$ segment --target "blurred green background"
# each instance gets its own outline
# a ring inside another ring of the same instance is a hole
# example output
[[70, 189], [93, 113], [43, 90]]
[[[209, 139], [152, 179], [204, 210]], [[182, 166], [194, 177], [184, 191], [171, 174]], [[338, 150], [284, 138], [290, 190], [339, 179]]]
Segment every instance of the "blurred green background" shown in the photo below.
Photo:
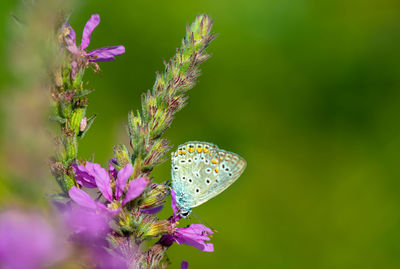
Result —
[[[214, 236], [215, 253], [204, 253], [192, 247], [174, 245], [169, 252], [172, 268], [178, 268], [181, 260], [186, 259], [193, 268], [400, 268], [400, 18], [400, 2], [395, 0], [349, 0], [322, 1], [318, 0], [184, 1], [106, 1], [80, 1], [70, 20], [79, 38], [85, 23], [92, 13], [101, 14], [101, 23], [93, 34], [89, 49], [122, 44], [126, 47], [126, 53], [114, 62], [101, 64], [101, 76], [89, 72], [86, 77], [96, 91], [90, 95], [89, 115], [98, 114], [95, 124], [80, 145], [82, 156], [89, 157], [95, 152], [95, 161], [105, 164], [112, 154], [113, 145], [128, 141], [125, 129], [128, 110], [139, 108], [141, 93], [153, 86], [156, 71], [163, 70], [162, 60], [172, 56], [184, 36], [186, 23], [193, 21], [197, 14], [206, 13], [215, 19], [214, 32], [220, 34], [208, 49], [213, 55], [203, 66], [199, 83], [191, 92], [188, 106], [178, 114], [166, 136], [175, 146], [190, 140], [210, 141], [247, 159], [248, 166], [241, 178], [224, 193], [196, 209], [195, 213], [220, 232]], [[152, 174], [158, 182], [170, 178], [169, 160]], [[11, 23], [9, 15], [18, 1], [6, 1], [1, 11], [3, 24]], [[2, 55], [7, 59], [7, 27], [2, 27]], [[8, 77], [2, 74], [2, 83]]]

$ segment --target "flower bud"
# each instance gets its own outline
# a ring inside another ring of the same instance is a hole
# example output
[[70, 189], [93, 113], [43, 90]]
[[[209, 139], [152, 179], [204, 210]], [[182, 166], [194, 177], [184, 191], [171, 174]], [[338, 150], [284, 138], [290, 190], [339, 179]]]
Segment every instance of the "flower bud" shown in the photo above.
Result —
[[125, 145], [118, 145], [114, 147], [114, 156], [116, 159], [120, 168], [126, 167], [124, 166], [129, 163], [130, 163], [130, 155]]
[[143, 198], [139, 203], [141, 209], [153, 208], [164, 203], [164, 199], [169, 195], [169, 187], [163, 184], [159, 184], [153, 183], [147, 192], [142, 195]]
[[128, 214], [121, 214], [118, 223], [122, 231], [126, 231], [128, 232], [135, 233], [136, 237], [141, 239], [148, 238], [153, 238], [172, 231], [173, 229], [171, 222], [168, 220], [159, 220], [155, 217], [151, 215], [142, 213], [138, 210], [134, 210]]
[[81, 123], [84, 117], [85, 113], [85, 109], [83, 108], [78, 108], [73, 112], [70, 123], [70, 128], [75, 131], [75, 134], [78, 134], [80, 130], [81, 126]]
[[82, 132], [86, 129], [87, 125], [87, 118], [85, 117], [81, 120], [80, 125], [80, 129], [79, 127], [80, 132]]

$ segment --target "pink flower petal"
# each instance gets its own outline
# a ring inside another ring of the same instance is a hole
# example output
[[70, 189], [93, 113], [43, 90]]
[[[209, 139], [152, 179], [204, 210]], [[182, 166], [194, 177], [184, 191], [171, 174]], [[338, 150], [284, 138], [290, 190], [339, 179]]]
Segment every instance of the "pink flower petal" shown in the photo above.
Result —
[[110, 178], [106, 170], [99, 165], [97, 163], [94, 169], [95, 177], [95, 179], [97, 187], [106, 199], [111, 202], [113, 201], [112, 193], [112, 189], [110, 183]]
[[100, 22], [100, 16], [97, 14], [93, 14], [86, 24], [84, 28], [81, 44], [80, 46], [82, 50], [83, 49], [87, 48], [90, 42], [91, 34], [96, 27], [97, 27]]
[[132, 174], [133, 172], [133, 168], [131, 164], [129, 162], [125, 167], [118, 172], [117, 176], [116, 185], [116, 190], [115, 197], [118, 201], [121, 196], [123, 192], [129, 178]]
[[178, 211], [176, 200], [176, 194], [174, 190], [172, 188], [171, 191], [171, 206], [173, 210], [173, 217], [175, 218], [178, 216], [176, 215]]
[[117, 163], [115, 159], [114, 158], [110, 160], [109, 163], [109, 174], [114, 178], [116, 178], [118, 173], [114, 166], [114, 164], [117, 165]]
[[93, 164], [88, 162], [87, 161], [86, 166], [83, 165], [73, 164], [72, 167], [75, 173], [77, 183], [81, 185], [82, 186], [89, 188], [94, 188], [96, 187], [95, 176], [94, 178], [95, 175], [93, 171]]
[[76, 43], [76, 35], [74, 30], [70, 25], [68, 22], [66, 23], [65, 23], [64, 27], [68, 29], [69, 33], [67, 34], [67, 38], [73, 42], [75, 45]]
[[81, 206], [84, 207], [95, 210], [96, 209], [98, 208], [98, 204], [100, 203], [95, 202], [87, 193], [80, 189], [75, 186], [73, 186], [69, 191], [69, 195], [72, 200]]
[[120, 46], [116, 46], [106, 47], [98, 49], [91, 51], [87, 54], [90, 58], [90, 62], [108, 61], [115, 60], [115, 56], [121, 55], [121, 54], [125, 53], [125, 47], [121, 45]]
[[147, 178], [141, 177], [143, 178], [138, 178], [134, 180], [132, 180], [129, 184], [128, 190], [123, 201], [122, 200], [122, 205], [123, 205], [136, 198], [140, 195], [141, 195], [144, 190], [146, 187], [149, 181]]
[[209, 252], [213, 252], [214, 250], [213, 244], [204, 242], [210, 240], [209, 234], [213, 234], [212, 230], [205, 226], [201, 224], [193, 224], [185, 228], [177, 228], [174, 237], [175, 241], [179, 244], [185, 244], [190, 245], [199, 249], [203, 251]]
[[55, 227], [43, 216], [35, 212], [23, 212], [12, 210], [8, 210], [0, 212], [0, 268], [26, 269], [41, 268], [47, 268], [65, 257], [67, 253], [67, 247], [62, 235], [63, 231]]

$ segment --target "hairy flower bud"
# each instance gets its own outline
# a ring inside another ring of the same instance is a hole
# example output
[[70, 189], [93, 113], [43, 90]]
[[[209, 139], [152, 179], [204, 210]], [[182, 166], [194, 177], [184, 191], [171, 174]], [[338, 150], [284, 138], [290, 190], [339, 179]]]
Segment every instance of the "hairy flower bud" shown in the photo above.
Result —
[[130, 163], [130, 155], [126, 147], [126, 146], [121, 144], [114, 147], [114, 156], [117, 161], [119, 167], [121, 168], [125, 166], [126, 164]]
[[141, 209], [153, 208], [164, 203], [164, 199], [169, 195], [169, 188], [167, 185], [163, 184], [159, 184], [153, 183], [151, 186], [148, 191], [143, 194], [143, 198], [139, 203]]

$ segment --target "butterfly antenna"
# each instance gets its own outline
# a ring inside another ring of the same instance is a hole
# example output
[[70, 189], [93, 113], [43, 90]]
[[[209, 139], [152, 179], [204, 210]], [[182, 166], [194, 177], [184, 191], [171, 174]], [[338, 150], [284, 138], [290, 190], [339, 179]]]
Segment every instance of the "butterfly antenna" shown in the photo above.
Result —
[[[192, 215], [203, 224], [210, 228], [214, 233], [217, 233], [218, 231], [212, 227], [203, 219], [192, 211]], [[211, 235], [210, 237], [212, 237]]]

